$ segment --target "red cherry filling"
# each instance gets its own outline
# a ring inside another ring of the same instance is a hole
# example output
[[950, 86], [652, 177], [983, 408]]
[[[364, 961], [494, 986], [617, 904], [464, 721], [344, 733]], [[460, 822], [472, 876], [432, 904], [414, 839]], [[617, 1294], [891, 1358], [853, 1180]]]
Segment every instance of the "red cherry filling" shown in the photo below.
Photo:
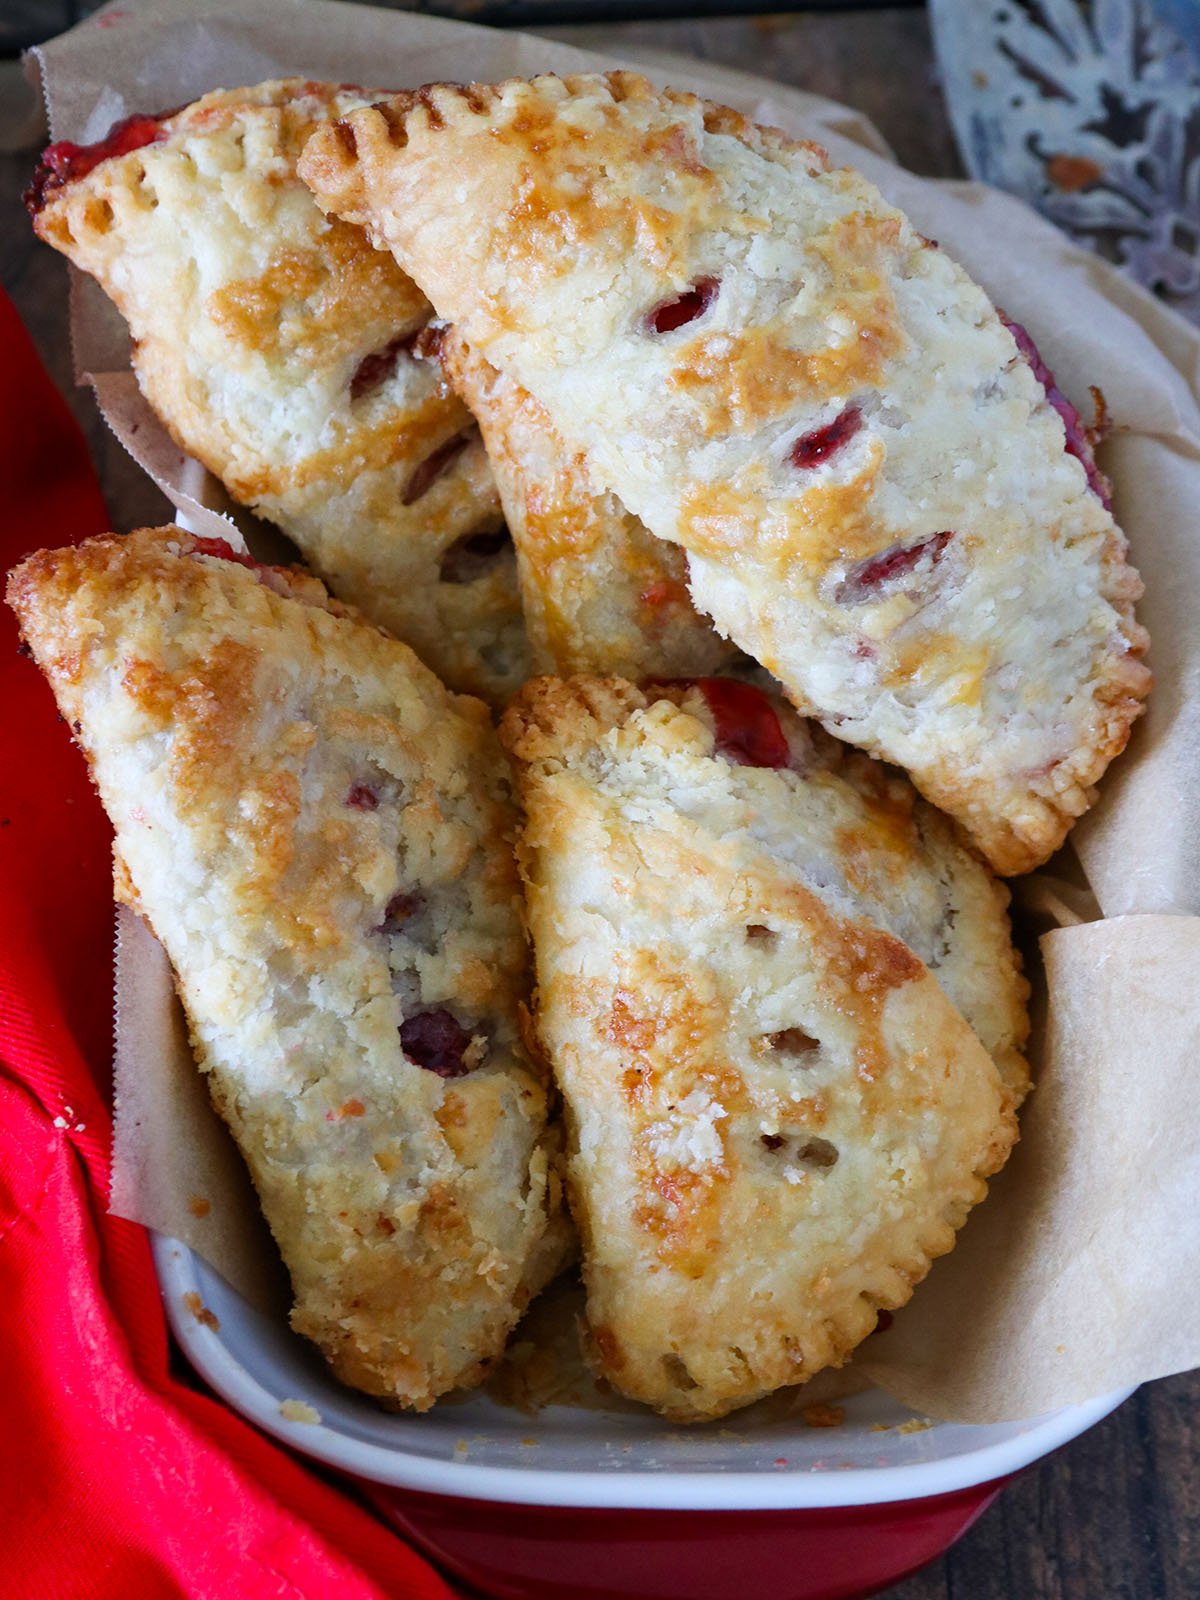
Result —
[[862, 413], [856, 406], [846, 408], [828, 424], [803, 435], [793, 445], [789, 458], [792, 465], [798, 468], [811, 468], [826, 460], [855, 436], [862, 425]]
[[403, 1052], [413, 1063], [447, 1080], [464, 1076], [471, 1070], [464, 1059], [472, 1037], [446, 1008], [436, 1007], [413, 1014], [403, 1021], [399, 1030]]
[[191, 553], [227, 561], [249, 569], [260, 584], [285, 598], [299, 598], [310, 604], [318, 603], [302, 592], [297, 594], [297, 581], [301, 576], [299, 569], [291, 566], [269, 565], [258, 561], [248, 554], [235, 550], [225, 539], [194, 537]]
[[648, 313], [645, 320], [648, 331], [660, 334], [671, 332], [701, 317], [708, 309], [716, 297], [719, 289], [719, 280], [709, 277], [700, 279], [689, 289], [675, 299], [662, 302]]
[[511, 534], [506, 526], [493, 531], [462, 536], [446, 549], [439, 565], [439, 577], [442, 582], [458, 584], [471, 582], [485, 575], [497, 558], [511, 543]]
[[161, 140], [167, 136], [161, 123], [175, 113], [168, 111], [157, 115], [137, 114], [115, 123], [103, 139], [87, 145], [79, 145], [69, 141], [60, 141], [47, 147], [22, 198], [27, 209], [34, 217], [43, 209], [50, 195], [68, 183], [85, 177], [106, 159], [127, 154]]
[[363, 357], [352, 375], [349, 386], [349, 397], [353, 402], [381, 387], [395, 373], [401, 353], [412, 353], [417, 342], [424, 330], [420, 328], [408, 334], [399, 335], [382, 348]]
[[851, 604], [872, 599], [876, 590], [909, 573], [926, 556], [932, 566], [937, 564], [954, 535], [953, 531], [942, 531], [910, 546], [897, 545], [860, 563], [849, 572], [836, 591], [837, 602]]
[[236, 551], [226, 540], [212, 537], [194, 537], [192, 553], [230, 561], [251, 569], [258, 569], [261, 565], [246, 553]]
[[470, 429], [447, 440], [422, 461], [414, 471], [402, 496], [402, 505], [409, 506], [421, 499], [444, 473], [468, 444], [471, 434]]
[[699, 679], [655, 680], [663, 686], [695, 687], [703, 696], [713, 717], [716, 752], [737, 764], [778, 769], [789, 767], [791, 752], [776, 712], [767, 697], [755, 687], [728, 678], [708, 677]]
[[1057, 386], [1054, 375], [1046, 365], [1033, 339], [1025, 328], [999, 311], [1000, 319], [1012, 335], [1022, 356], [1045, 391], [1048, 402], [1061, 418], [1065, 432], [1065, 450], [1080, 462], [1084, 469], [1088, 485], [1108, 510], [1112, 510], [1111, 485], [1096, 463], [1093, 448], [1093, 440], [1075, 407]]
[[363, 783], [356, 783], [350, 787], [346, 795], [344, 803], [351, 808], [366, 811], [375, 811], [379, 804], [379, 797], [377, 791], [370, 785]]

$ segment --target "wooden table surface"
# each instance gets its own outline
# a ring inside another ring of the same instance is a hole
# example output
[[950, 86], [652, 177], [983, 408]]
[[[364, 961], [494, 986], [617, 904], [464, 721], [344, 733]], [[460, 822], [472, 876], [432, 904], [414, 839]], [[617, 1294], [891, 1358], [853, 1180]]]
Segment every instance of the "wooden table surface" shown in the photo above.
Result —
[[[1012, 1484], [962, 1541], [941, 1560], [887, 1592], [890, 1600], [1198, 1600], [1200, 1593], [1200, 1431], [1196, 1419], [1200, 1375], [1186, 1375], [1146, 1386], [1109, 1419]], [[634, 42], [701, 57], [785, 81], [856, 106], [871, 116], [904, 164], [922, 175], [955, 176], [962, 173], [936, 80], [926, 16], [919, 10], [880, 11], [578, 26], [544, 30], [582, 46], [604, 49]], [[31, 330], [52, 374], [69, 398], [93, 448], [115, 526], [122, 529], [168, 519], [169, 506], [111, 437], [86, 392], [73, 387], [66, 321], [66, 273], [64, 260], [34, 241], [18, 199], [31, 167], [36, 129], [25, 149], [0, 151], [0, 278]], [[0, 102], [13, 105], [17, 92], [15, 68], [4, 62]], [[20, 114], [8, 111], [8, 144]]]

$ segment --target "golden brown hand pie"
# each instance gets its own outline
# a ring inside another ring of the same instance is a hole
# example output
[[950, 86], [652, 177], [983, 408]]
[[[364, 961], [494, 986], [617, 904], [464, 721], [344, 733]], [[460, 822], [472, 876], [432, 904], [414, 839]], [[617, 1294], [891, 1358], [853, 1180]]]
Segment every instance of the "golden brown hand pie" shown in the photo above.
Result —
[[1125, 743], [1149, 684], [1132, 603], [1141, 592], [1077, 417], [1047, 394], [1025, 334], [1008, 326], [963, 271], [851, 169], [831, 170], [824, 151], [627, 72], [474, 86], [433, 85], [350, 115], [313, 135], [299, 166], [325, 210], [360, 224], [405, 267], [479, 355], [535, 396], [601, 487], [688, 554], [693, 600], [837, 736], [906, 767], [922, 793], [962, 822], [998, 871], [1019, 872], [1043, 862], [1094, 798], [1093, 786]]
[[130, 324], [137, 381], [182, 448], [220, 477], [234, 498], [278, 523], [337, 594], [405, 641], [452, 687], [501, 701], [524, 679], [526, 650], [512, 551], [482, 444], [468, 412], [435, 367], [418, 359], [413, 348], [431, 310], [414, 283], [354, 227], [324, 218], [295, 174], [296, 159], [311, 129], [370, 100], [364, 91], [296, 79], [213, 93], [163, 118], [143, 118], [105, 147], [51, 147], [32, 197], [37, 232], [100, 282]]
[[526, 819], [520, 848], [537, 969], [539, 1033], [563, 1093], [570, 1139], [569, 1188], [582, 1239], [591, 1344], [602, 1373], [621, 1390], [681, 1422], [714, 1417], [843, 1360], [875, 1326], [878, 1309], [902, 1305], [1005, 1160], [1016, 1135], [1014, 1107], [1026, 1088], [1024, 987], [1008, 936], [1004, 893], [929, 808], [904, 797], [904, 780], [840, 771], [837, 755], [753, 688], [721, 679], [644, 691], [618, 679], [533, 680], [505, 712], [500, 735], [515, 758]]
[[563, 1239], [547, 1135], [545, 1088], [518, 1039], [526, 963], [509, 835], [514, 823], [506, 764], [482, 703], [449, 694], [410, 650], [329, 598], [319, 581], [294, 569], [259, 567], [222, 544], [167, 527], [35, 554], [12, 574], [8, 592], [27, 640], [83, 746], [116, 835], [118, 893], [149, 921], [171, 958], [201, 1070], [244, 1155], [295, 1287], [294, 1328], [315, 1341], [344, 1382], [416, 1409], [483, 1374], [530, 1297], [560, 1264]]
[[439, 356], [454, 386], [478, 421], [514, 541], [533, 670], [568, 675], [575, 672], [612, 673], [631, 678], [706, 675], [741, 658], [739, 650], [717, 634], [709, 620], [696, 612], [689, 597], [687, 559], [682, 550], [656, 538], [614, 496], [595, 489], [581, 453], [566, 448], [538, 402], [476, 355], [452, 327], [438, 336]]

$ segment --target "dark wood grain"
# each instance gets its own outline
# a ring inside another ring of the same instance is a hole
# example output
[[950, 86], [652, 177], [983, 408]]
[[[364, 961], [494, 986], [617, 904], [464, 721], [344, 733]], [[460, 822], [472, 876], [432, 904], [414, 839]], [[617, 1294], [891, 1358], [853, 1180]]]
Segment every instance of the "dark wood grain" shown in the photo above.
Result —
[[[889, 1591], [890, 1600], [1200, 1600], [1200, 1375], [1186, 1375], [1146, 1386], [1111, 1418], [1012, 1484], [959, 1545], [932, 1566]], [[872, 117], [903, 163], [922, 174], [957, 177], [961, 170], [937, 84], [925, 15], [899, 10], [859, 14], [778, 16], [616, 24], [546, 30], [584, 46], [613, 49], [639, 42], [768, 75], [855, 105]], [[34, 156], [32, 132], [21, 151], [0, 153], [0, 276], [84, 428], [99, 468], [115, 527], [165, 520], [167, 503], [112, 439], [85, 390], [74, 389], [67, 333], [65, 264], [33, 239], [18, 200]], [[0, 104], [6, 109], [0, 139], [19, 139], [21, 116], [16, 69], [0, 62]]]
[[701, 57], [725, 66], [774, 78], [859, 108], [873, 120], [905, 166], [923, 175], [960, 176], [962, 171], [942, 98], [937, 88], [927, 15], [921, 9], [876, 12], [716, 18], [681, 22], [651, 22], [541, 29], [548, 35], [588, 48], [618, 50], [624, 45], [642, 45]]

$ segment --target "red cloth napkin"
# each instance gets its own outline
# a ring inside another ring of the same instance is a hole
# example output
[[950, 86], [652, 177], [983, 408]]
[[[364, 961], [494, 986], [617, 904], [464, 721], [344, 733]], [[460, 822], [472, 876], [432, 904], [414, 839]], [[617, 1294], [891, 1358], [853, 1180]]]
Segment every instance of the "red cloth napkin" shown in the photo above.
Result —
[[[451, 1591], [425, 1562], [352, 1500], [323, 1482], [225, 1407], [170, 1375], [166, 1325], [144, 1229], [106, 1214], [111, 1152], [109, 1093], [113, 930], [109, 826], [39, 672], [18, 656], [13, 614], [0, 607], [0, 1313], [0, 1594], [7, 1600], [155, 1600], [182, 1595], [210, 1600], [362, 1600], [380, 1596], [451, 1600]], [[9, 302], [0, 293], [0, 569], [38, 547], [76, 542], [109, 526], [81, 435]]]

